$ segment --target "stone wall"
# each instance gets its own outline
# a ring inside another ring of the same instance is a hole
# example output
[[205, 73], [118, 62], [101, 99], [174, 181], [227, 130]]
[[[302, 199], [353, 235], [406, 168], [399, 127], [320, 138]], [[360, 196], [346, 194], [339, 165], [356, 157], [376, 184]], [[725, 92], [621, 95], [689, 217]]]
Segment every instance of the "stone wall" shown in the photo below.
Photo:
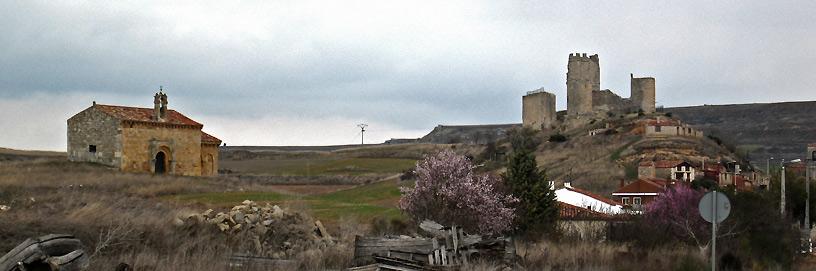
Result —
[[122, 129], [122, 170], [126, 172], [134, 172], [151, 173], [155, 171], [155, 156], [160, 151], [165, 152], [168, 158], [168, 173], [177, 175], [194, 176], [200, 176], [202, 171], [201, 166], [201, 131], [197, 128], [183, 127], [170, 125], [133, 123], [126, 123]]
[[[67, 124], [67, 151], [69, 161], [82, 162], [91, 162], [98, 163], [114, 167], [119, 167], [121, 154], [119, 151], [121, 147], [121, 140], [119, 126], [119, 120], [112, 117], [100, 111], [92, 106], [68, 119]], [[90, 152], [90, 145], [95, 146], [97, 152]]]
[[593, 110], [596, 112], [605, 113], [607, 112], [624, 113], [631, 109], [631, 104], [629, 100], [623, 98], [618, 95], [607, 89], [600, 91], [592, 91]]
[[555, 108], [556, 102], [556, 98], [555, 94], [547, 92], [542, 89], [530, 92], [522, 98], [523, 105], [522, 116], [524, 126], [536, 129], [550, 129], [555, 124], [556, 118], [556, 112]]
[[566, 79], [568, 97], [567, 98], [568, 105], [567, 107], [568, 115], [576, 115], [592, 113], [592, 90], [600, 91], [600, 72], [598, 55], [594, 55], [587, 57], [586, 54], [576, 54], [569, 55], [568, 65], [567, 80]]
[[201, 147], [201, 176], [214, 176], [218, 174], [219, 162], [219, 150], [217, 144], [202, 144]]
[[701, 138], [704, 136], [703, 132], [688, 126], [683, 126], [665, 125], [661, 126], [651, 125], [646, 125], [644, 132], [647, 137], [656, 137], [679, 136], [684, 136]]
[[635, 108], [643, 110], [646, 113], [655, 113], [655, 79], [651, 77], [635, 78], [630, 73], [631, 83], [631, 101]]

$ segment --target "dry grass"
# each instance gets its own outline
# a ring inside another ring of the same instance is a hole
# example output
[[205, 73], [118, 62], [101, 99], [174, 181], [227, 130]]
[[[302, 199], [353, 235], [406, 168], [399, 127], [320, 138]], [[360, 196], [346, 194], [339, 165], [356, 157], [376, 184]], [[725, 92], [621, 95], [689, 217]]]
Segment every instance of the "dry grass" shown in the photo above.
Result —
[[[198, 204], [162, 200], [162, 196], [193, 193], [222, 192], [245, 188], [233, 181], [210, 178], [177, 177], [124, 174], [97, 165], [48, 160], [4, 163], [0, 164], [0, 204], [7, 205], [12, 209], [0, 214], [0, 251], [7, 251], [26, 239], [51, 233], [70, 233], [82, 240], [92, 257], [90, 270], [113, 270], [116, 265], [123, 262], [129, 264], [137, 270], [227, 270], [230, 251], [245, 241], [240, 237], [227, 237], [209, 225], [196, 225], [176, 226], [173, 222], [179, 214], [204, 211]], [[305, 252], [297, 257], [295, 263], [309, 269], [338, 268], [349, 265], [351, 257], [349, 244], [343, 243], [331, 249]], [[344, 226], [349, 229], [361, 227]]]

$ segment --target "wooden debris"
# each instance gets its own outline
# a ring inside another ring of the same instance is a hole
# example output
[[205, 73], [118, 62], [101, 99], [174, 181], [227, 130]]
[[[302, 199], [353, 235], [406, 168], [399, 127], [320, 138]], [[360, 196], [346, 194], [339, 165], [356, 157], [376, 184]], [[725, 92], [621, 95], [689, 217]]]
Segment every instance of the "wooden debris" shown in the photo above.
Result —
[[375, 260], [378, 269], [369, 270], [403, 270], [407, 271], [422, 270], [438, 270], [457, 269], [463, 265], [478, 259], [491, 259], [504, 262], [508, 265], [512, 265], [516, 256], [512, 239], [506, 238], [490, 238], [486, 239], [479, 235], [471, 235], [465, 234], [460, 227], [455, 226], [447, 227], [435, 222], [427, 220], [420, 223], [420, 228], [433, 237], [427, 238], [420, 237], [412, 238], [375, 238], [358, 236], [355, 242], [355, 263], [363, 269], [348, 269], [352, 270], [367, 270], [373, 265], [361, 266]]
[[30, 238], [25, 241], [0, 258], [0, 271], [25, 270], [32, 266], [37, 266], [48, 265], [50, 270], [65, 270], [69, 271], [78, 270], [84, 270], [88, 265], [88, 257], [82, 249], [82, 242], [71, 235], [61, 234], [51, 234], [36, 238]]

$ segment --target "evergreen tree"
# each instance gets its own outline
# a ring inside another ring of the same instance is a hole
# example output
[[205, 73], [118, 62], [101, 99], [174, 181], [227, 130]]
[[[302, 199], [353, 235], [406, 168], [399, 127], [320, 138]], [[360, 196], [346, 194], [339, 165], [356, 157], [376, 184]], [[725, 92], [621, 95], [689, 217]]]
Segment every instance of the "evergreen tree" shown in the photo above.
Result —
[[503, 176], [513, 195], [519, 199], [516, 216], [517, 233], [532, 235], [551, 232], [554, 228], [558, 215], [558, 205], [554, 192], [550, 186], [549, 181], [544, 170], [538, 168], [534, 153], [538, 141], [535, 137], [535, 133], [528, 129], [515, 130], [509, 134], [511, 144], [513, 148], [513, 153], [508, 162], [507, 170]]

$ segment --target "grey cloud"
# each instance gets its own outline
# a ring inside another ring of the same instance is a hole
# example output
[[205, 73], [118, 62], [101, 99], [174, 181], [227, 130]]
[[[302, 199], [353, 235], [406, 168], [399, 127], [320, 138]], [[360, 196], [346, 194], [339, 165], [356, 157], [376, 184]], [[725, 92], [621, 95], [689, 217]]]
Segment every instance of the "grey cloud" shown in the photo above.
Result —
[[768, 2], [754, 1], [659, 3], [652, 1], [564, 1], [412, 3], [423, 8], [391, 9], [377, 1], [356, 3], [352, 8], [324, 2], [245, 2], [246, 6], [229, 7], [215, 1], [216, 8], [194, 2], [182, 7], [165, 6], [163, 2], [107, 3], [7, 2], [0, 4], [0, 101], [29, 97], [35, 93], [58, 95], [82, 92], [102, 94], [113, 103], [149, 106], [151, 93], [164, 84], [171, 95], [171, 104], [195, 115], [214, 116], [252, 121], [271, 115], [318, 119], [336, 117], [388, 123], [406, 130], [422, 130], [440, 123], [503, 123], [520, 121], [520, 97], [524, 92], [542, 87], [556, 93], [561, 110], [567, 102], [564, 83], [567, 54], [574, 52], [600, 53], [602, 85], [625, 97], [629, 95], [629, 73], [657, 77], [658, 101], [665, 106], [816, 99], [808, 78], [816, 60], [815, 24], [809, 17], [816, 4], [809, 1]]

